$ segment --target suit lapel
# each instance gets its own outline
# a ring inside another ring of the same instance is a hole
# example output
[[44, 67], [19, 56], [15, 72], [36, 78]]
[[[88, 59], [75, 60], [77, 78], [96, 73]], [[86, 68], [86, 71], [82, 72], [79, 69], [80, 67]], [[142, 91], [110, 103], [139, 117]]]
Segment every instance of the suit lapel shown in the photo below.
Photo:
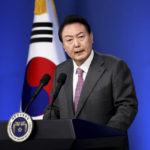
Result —
[[75, 112], [75, 116], [76, 118], [83, 107], [88, 97], [92, 91], [95, 86], [95, 85], [100, 77], [101, 77], [105, 69], [104, 70], [103, 64], [104, 62], [101, 56], [96, 53], [94, 53], [94, 57], [93, 60], [91, 64], [85, 80], [84, 83], [83, 87], [79, 101], [76, 113]]

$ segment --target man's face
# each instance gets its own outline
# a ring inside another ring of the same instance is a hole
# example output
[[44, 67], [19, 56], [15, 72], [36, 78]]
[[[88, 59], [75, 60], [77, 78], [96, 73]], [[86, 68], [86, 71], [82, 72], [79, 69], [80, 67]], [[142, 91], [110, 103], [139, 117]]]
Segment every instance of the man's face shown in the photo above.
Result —
[[66, 25], [63, 30], [62, 35], [62, 41], [65, 50], [69, 56], [73, 59], [78, 66], [82, 65], [86, 59], [87, 59], [90, 54], [92, 49], [93, 39], [93, 34], [91, 33], [89, 34], [86, 29], [85, 26], [79, 23], [74, 23], [72, 24]]

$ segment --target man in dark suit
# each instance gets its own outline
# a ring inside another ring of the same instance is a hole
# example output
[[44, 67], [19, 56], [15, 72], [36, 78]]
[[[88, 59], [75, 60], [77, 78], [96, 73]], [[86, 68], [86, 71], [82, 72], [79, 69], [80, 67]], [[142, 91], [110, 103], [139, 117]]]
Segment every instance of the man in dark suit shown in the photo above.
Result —
[[[54, 113], [52, 113], [52, 118], [59, 119], [67, 118], [71, 119], [73, 118], [77, 118], [108, 126], [126, 131], [129, 127], [134, 119], [137, 112], [137, 100], [135, 92], [133, 80], [129, 69], [123, 60], [113, 56], [101, 54], [96, 52], [92, 49], [93, 39], [93, 33], [92, 33], [89, 25], [85, 19], [79, 16], [73, 15], [66, 17], [64, 21], [59, 30], [59, 37], [67, 54], [68, 54], [71, 59], [69, 59], [64, 62], [56, 67], [54, 76], [53, 87], [51, 95], [52, 100], [57, 86], [57, 79], [61, 73], [65, 73], [68, 76], [64, 84], [61, 88], [59, 93], [54, 103]], [[51, 105], [48, 105], [44, 113], [44, 119], [50, 119], [50, 111]], [[79, 69], [81, 72], [80, 78], [77, 71], [75, 71]]]

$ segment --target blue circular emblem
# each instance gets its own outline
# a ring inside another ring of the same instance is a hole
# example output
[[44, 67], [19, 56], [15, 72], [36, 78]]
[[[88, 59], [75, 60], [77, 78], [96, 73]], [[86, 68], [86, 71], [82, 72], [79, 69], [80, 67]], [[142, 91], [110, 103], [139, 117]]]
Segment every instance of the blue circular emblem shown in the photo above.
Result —
[[31, 118], [28, 114], [21, 112], [17, 113], [15, 113], [10, 119], [8, 123], [7, 130], [9, 136], [13, 141], [18, 142], [22, 142], [26, 140], [30, 135], [32, 131], [33, 127], [33, 122]]

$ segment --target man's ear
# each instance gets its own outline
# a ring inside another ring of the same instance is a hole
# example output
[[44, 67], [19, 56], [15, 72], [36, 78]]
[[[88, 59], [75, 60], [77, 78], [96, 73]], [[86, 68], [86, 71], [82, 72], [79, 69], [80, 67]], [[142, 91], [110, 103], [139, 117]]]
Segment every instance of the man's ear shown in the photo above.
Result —
[[93, 44], [94, 41], [93, 38], [93, 32], [90, 33], [90, 38]]
[[63, 48], [65, 51], [66, 52], [65, 46], [64, 45], [62, 41], [62, 44]]

